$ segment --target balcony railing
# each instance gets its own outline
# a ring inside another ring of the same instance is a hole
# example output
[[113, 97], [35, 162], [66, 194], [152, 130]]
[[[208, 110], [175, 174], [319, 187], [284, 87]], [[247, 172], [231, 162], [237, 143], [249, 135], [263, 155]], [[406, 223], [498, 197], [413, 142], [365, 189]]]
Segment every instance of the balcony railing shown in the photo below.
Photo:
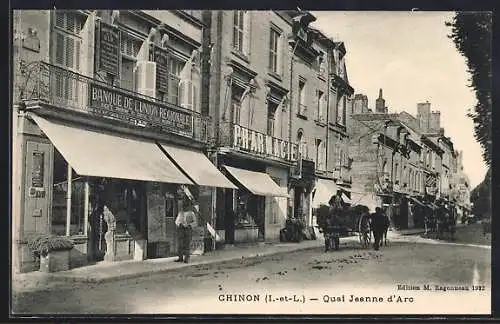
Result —
[[258, 156], [274, 160], [279, 160], [289, 162], [296, 162], [298, 159], [298, 143], [291, 143], [285, 140], [262, 133], [231, 122], [223, 121], [219, 123], [218, 138], [218, 146], [228, 148]]
[[64, 109], [71, 113], [89, 114], [94, 118], [107, 120], [111, 119], [125, 124], [130, 127], [137, 127], [164, 134], [177, 134], [204, 143], [211, 143], [214, 139], [214, 126], [211, 117], [167, 102], [129, 90], [110, 85], [106, 82], [95, 79], [43, 62], [33, 62], [21, 68], [22, 82], [20, 86], [20, 100], [29, 108], [34, 106], [55, 107]]

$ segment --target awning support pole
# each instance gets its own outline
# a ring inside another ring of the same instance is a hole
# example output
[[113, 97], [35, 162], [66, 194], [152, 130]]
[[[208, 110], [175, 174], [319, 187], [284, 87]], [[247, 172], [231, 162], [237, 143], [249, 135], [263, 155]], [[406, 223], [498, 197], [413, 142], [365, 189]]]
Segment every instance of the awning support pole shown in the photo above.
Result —
[[67, 169], [67, 194], [66, 199], [67, 203], [66, 216], [66, 236], [70, 236], [71, 216], [71, 209], [72, 183], [72, 168], [70, 164], [68, 162]]

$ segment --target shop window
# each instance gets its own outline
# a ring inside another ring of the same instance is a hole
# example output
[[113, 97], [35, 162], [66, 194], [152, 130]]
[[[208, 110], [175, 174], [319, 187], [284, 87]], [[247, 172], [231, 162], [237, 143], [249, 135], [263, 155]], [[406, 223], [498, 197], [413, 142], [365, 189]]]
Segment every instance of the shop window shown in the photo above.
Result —
[[[69, 175], [68, 169], [69, 167], [67, 163], [59, 152], [55, 149], [54, 158], [53, 193], [53, 197], [51, 219], [51, 233], [57, 235], [81, 235], [85, 234], [85, 183], [85, 179], [77, 175], [75, 171], [71, 169], [70, 181], [68, 181]], [[67, 223], [68, 203], [70, 204], [70, 221], [69, 228]], [[71, 190], [71, 195], [68, 194]]]
[[257, 201], [251, 201], [257, 199], [261, 197], [251, 195], [246, 193], [239, 190], [236, 195], [235, 222], [235, 226], [238, 227], [252, 226], [256, 226], [255, 217], [257, 215], [251, 215], [256, 206]]

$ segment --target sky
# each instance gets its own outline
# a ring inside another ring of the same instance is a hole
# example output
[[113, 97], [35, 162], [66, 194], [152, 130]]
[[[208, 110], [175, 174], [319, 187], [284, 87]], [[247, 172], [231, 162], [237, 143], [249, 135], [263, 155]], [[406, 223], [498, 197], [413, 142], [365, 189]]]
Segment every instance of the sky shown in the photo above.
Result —
[[487, 169], [481, 157], [481, 148], [474, 138], [472, 120], [466, 116], [469, 109], [473, 109], [476, 101], [474, 94], [468, 86], [470, 84], [465, 59], [456, 49], [452, 40], [447, 37], [451, 29], [444, 24], [453, 17], [453, 12], [421, 12], [373, 11], [369, 12], [355, 11], [311, 11], [318, 19], [311, 25], [320, 30], [327, 36], [344, 42], [347, 50], [346, 61], [348, 78], [356, 93], [368, 95], [369, 107], [373, 109], [381, 87], [390, 113], [405, 111], [415, 116], [417, 111], [417, 103], [428, 100], [431, 104], [431, 110], [439, 110], [441, 114], [441, 125], [445, 130], [445, 135], [452, 139], [455, 149], [463, 151], [464, 172], [468, 175], [472, 189], [482, 181]]

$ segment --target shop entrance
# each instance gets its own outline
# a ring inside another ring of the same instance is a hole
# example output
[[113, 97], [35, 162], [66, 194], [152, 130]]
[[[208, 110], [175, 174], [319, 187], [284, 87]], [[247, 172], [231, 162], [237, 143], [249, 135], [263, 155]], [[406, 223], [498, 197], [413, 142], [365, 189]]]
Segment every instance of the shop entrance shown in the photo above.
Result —
[[106, 244], [105, 235], [108, 230], [108, 225], [104, 218], [104, 207], [108, 208], [115, 218], [116, 224], [115, 235], [126, 235], [132, 238], [144, 238], [146, 225], [144, 217], [141, 217], [145, 211], [144, 188], [142, 183], [137, 181], [100, 179], [93, 182], [90, 198], [91, 204], [91, 211], [89, 217], [89, 261], [102, 261], [106, 252]]

